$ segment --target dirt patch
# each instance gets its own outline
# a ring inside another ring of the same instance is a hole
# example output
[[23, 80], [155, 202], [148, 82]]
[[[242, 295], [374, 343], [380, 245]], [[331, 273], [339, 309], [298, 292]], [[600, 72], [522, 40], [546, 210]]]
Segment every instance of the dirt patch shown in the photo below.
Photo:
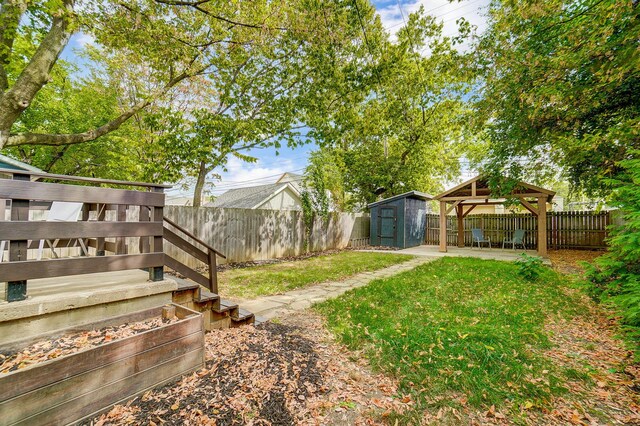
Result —
[[336, 254], [347, 251], [368, 250], [395, 251], [400, 249], [395, 247], [375, 246], [360, 246], [360, 247], [329, 250], [317, 252], [306, 253], [298, 256], [286, 257], [275, 259], [255, 261], [239, 262], [218, 265], [218, 271], [221, 272], [226, 270], [246, 268], [248, 267], [275, 264], [298, 261], [312, 258], [322, 256]]
[[0, 374], [4, 374], [52, 359], [78, 352], [116, 340], [131, 336], [176, 322], [179, 319], [167, 320], [160, 318], [153, 318], [147, 320], [90, 330], [66, 333], [58, 337], [39, 340], [20, 350], [6, 351], [0, 351]]
[[347, 248], [343, 249], [328, 250], [324, 251], [307, 253], [297, 256], [284, 257], [276, 259], [228, 263], [222, 264], [218, 266], [218, 273], [227, 270], [246, 268], [249, 267], [283, 263], [308, 259], [321, 256], [336, 254], [342, 252], [355, 250], [351, 248]]
[[579, 262], [587, 262], [591, 263], [596, 258], [605, 253], [604, 251], [590, 250], [549, 250], [548, 255], [552, 263], [553, 268], [560, 273], [569, 274], [580, 274], [584, 273], [584, 268]]
[[349, 358], [349, 352], [333, 341], [322, 325], [322, 319], [311, 312], [290, 314], [278, 323], [267, 323], [257, 327], [247, 326], [235, 329], [212, 331], [206, 335], [206, 367], [178, 381], [148, 392], [124, 405], [119, 405], [90, 424], [98, 425], [130, 423], [180, 425], [185, 424], [240, 425], [369, 424], [395, 411], [400, 413], [410, 404], [410, 400], [397, 398], [397, 384], [385, 376], [373, 374], [363, 360]]
[[588, 424], [640, 424], [640, 365], [634, 362], [632, 351], [626, 349], [623, 342], [615, 337], [618, 327], [617, 320], [612, 317], [611, 313], [591, 304], [591, 309], [583, 315], [568, 320], [559, 318], [550, 318], [545, 328], [554, 347], [546, 352], [545, 356], [552, 358], [556, 365], [568, 368], [588, 376], [569, 381], [564, 385], [570, 389], [569, 395], [554, 400], [550, 416], [559, 423]]

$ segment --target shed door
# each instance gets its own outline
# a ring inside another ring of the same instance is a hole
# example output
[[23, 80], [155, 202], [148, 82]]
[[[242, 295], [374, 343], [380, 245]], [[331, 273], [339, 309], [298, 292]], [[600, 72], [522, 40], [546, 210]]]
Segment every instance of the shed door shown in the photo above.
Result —
[[389, 207], [380, 207], [379, 220], [379, 230], [380, 242], [381, 246], [396, 246], [396, 207], [391, 206]]

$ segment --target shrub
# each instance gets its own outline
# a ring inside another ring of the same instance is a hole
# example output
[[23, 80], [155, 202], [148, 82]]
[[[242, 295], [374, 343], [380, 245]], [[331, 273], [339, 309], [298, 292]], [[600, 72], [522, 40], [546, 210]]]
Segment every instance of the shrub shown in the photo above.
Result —
[[537, 281], [544, 270], [542, 259], [538, 257], [530, 256], [524, 253], [521, 253], [520, 258], [516, 262], [518, 265], [518, 274], [527, 280], [532, 282]]
[[587, 269], [587, 276], [589, 283], [588, 292], [595, 300], [610, 302], [619, 310], [622, 320], [622, 324], [640, 343], [640, 285], [640, 152], [635, 151], [635, 159], [626, 160], [619, 164], [625, 169], [618, 179], [611, 181], [615, 188], [612, 199], [614, 204], [619, 207], [623, 215], [623, 223], [610, 227], [609, 252], [598, 258], [592, 266]]

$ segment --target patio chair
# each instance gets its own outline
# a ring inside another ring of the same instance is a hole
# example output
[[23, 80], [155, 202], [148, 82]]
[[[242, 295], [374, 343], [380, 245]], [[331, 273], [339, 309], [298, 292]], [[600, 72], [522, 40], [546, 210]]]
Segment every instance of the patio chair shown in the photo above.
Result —
[[481, 249], [481, 243], [488, 243], [488, 246], [490, 250], [491, 248], [491, 242], [490, 238], [485, 238], [482, 230], [478, 228], [474, 228], [470, 231], [472, 231], [472, 236], [473, 240], [472, 242], [472, 246], [473, 248], [473, 244], [477, 243], [479, 248]]
[[[77, 222], [83, 206], [83, 203], [77, 202], [64, 202], [54, 201], [51, 205], [46, 221], [51, 222], [59, 221], [70, 222]], [[40, 241], [38, 251], [37, 260], [41, 260], [44, 249], [45, 240], [55, 259], [58, 257], [54, 249], [58, 246], [59, 238], [53, 241], [44, 239]], [[85, 256], [89, 254], [83, 240], [79, 238], [75, 240], [73, 247], [78, 243]]]
[[522, 245], [523, 249], [526, 249], [524, 242], [525, 230], [520, 229], [516, 229], [515, 231], [512, 239], [506, 239], [506, 237], [503, 241], [502, 248], [503, 250], [505, 246], [505, 244], [512, 244], [512, 249], [515, 250], [517, 244]]

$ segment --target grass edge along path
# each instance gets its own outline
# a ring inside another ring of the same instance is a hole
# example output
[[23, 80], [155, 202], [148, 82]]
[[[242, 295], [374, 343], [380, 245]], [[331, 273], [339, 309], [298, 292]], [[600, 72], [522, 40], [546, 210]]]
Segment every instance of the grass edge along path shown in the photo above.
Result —
[[379, 252], [343, 251], [338, 253], [317, 256], [306, 259], [267, 265], [252, 266], [247, 268], [231, 269], [218, 274], [219, 289], [222, 296], [237, 299], [252, 299], [257, 297], [284, 293], [293, 290], [329, 281], [339, 281], [363, 272], [371, 272], [411, 260], [415, 256], [403, 254]]
[[455, 412], [485, 411], [501, 414], [500, 409], [508, 411], [513, 422], [525, 423], [530, 411], [544, 406], [549, 399], [568, 392], [564, 384], [569, 380], [589, 380], [588, 371], [556, 367], [542, 354], [552, 345], [543, 327], [548, 316], [575, 317], [585, 302], [579, 293], [566, 291], [568, 280], [547, 268], [538, 282], [527, 282], [518, 276], [517, 267], [514, 263], [468, 258], [442, 258], [389, 278], [373, 281], [369, 285], [318, 305], [314, 308], [326, 317], [329, 329], [351, 350], [363, 352], [374, 368], [399, 378], [401, 392], [411, 394], [416, 402], [416, 410], [400, 418], [400, 424], [420, 422], [425, 413], [437, 413], [443, 409]]

